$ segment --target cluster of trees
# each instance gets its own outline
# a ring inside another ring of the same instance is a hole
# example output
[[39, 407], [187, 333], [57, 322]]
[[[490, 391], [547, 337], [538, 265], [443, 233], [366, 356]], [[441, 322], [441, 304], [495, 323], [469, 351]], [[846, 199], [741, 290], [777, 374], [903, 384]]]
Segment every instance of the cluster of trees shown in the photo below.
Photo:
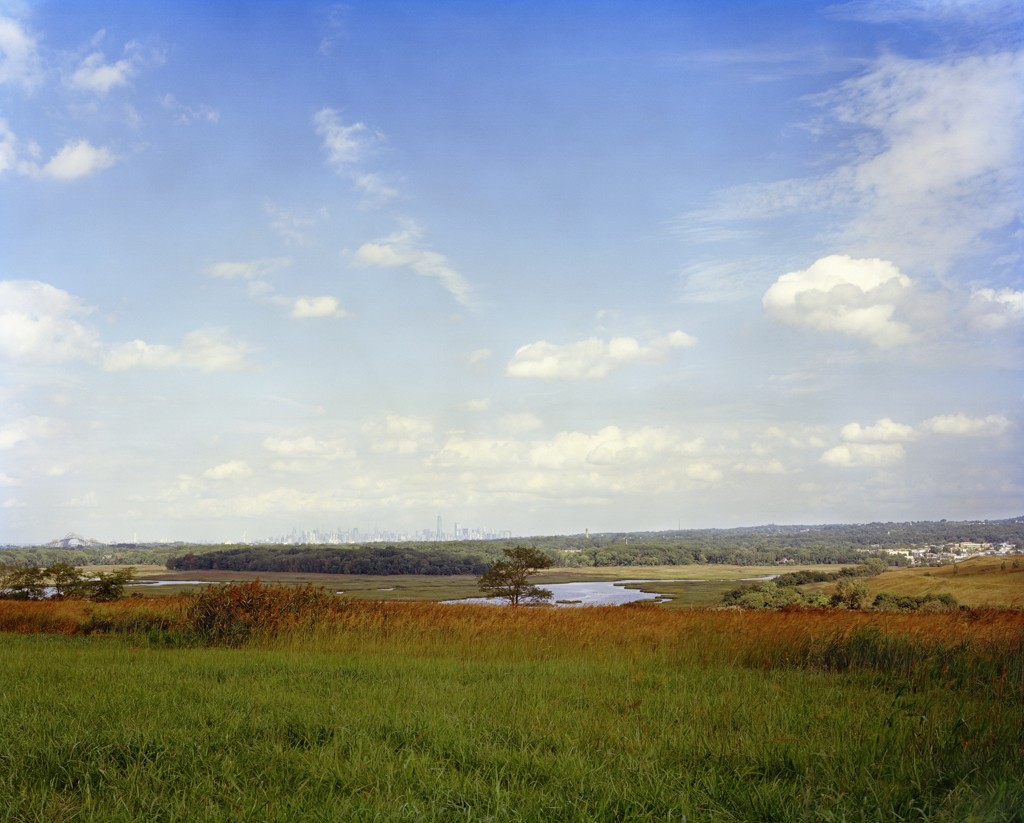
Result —
[[411, 574], [418, 575], [480, 575], [488, 569], [488, 560], [476, 554], [459, 554], [427, 548], [397, 547], [279, 547], [258, 546], [237, 548], [200, 554], [192, 553], [167, 559], [166, 566], [172, 570], [220, 570], [379, 575]]
[[114, 601], [123, 597], [126, 585], [133, 579], [135, 569], [127, 568], [87, 576], [79, 569], [67, 563], [56, 563], [44, 568], [37, 566], [0, 566], [0, 598], [19, 600], [70, 599], [86, 599], [99, 602]]

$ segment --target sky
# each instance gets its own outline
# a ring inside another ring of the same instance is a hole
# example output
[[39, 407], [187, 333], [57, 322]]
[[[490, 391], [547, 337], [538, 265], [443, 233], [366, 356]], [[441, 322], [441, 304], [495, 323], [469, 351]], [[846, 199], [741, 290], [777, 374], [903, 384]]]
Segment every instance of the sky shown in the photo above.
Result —
[[655, 0], [354, 0], [350, 2], [0, 2], [0, 543], [46, 542], [72, 531], [101, 540], [253, 540], [305, 529], [417, 532], [443, 523], [522, 535], [807, 523], [1003, 518], [1024, 514], [1024, 229], [1021, 216], [1024, 119], [1024, 11], [1012, 0], [854, 0], [850, 2]]

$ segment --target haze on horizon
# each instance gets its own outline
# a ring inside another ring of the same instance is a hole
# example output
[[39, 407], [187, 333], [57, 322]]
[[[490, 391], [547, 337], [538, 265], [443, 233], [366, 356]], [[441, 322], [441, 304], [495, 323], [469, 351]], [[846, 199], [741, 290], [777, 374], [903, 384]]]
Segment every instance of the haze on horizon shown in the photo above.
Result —
[[1024, 512], [1022, 136], [1024, 132], [1024, 11], [1004, 0], [853, 0], [849, 2], [457, 2], [134, 3], [0, 0], [0, 543], [44, 542], [72, 531], [105, 540], [226, 540], [305, 528], [422, 530], [443, 519], [521, 535], [794, 523], [1000, 518]]

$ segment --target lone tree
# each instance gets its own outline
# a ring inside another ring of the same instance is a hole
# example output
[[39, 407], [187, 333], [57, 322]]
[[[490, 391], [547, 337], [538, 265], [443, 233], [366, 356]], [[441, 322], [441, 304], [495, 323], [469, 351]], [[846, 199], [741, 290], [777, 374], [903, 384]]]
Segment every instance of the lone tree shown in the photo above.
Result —
[[535, 548], [518, 546], [511, 549], [504, 549], [505, 559], [497, 561], [479, 578], [479, 587], [487, 598], [505, 598], [512, 607], [524, 602], [538, 603], [550, 600], [553, 596], [552, 592], [529, 583], [528, 578], [539, 570], [548, 568], [553, 564], [549, 557]]

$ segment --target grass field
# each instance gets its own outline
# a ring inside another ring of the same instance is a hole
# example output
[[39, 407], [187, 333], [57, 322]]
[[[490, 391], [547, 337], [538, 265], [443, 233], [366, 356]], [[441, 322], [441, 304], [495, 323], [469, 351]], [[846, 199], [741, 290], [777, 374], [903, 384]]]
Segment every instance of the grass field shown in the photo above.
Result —
[[164, 598], [102, 605], [83, 603], [0, 603], [0, 703], [0, 821], [293, 821], [300, 820], [465, 821], [1012, 821], [1024, 806], [1024, 615], [1016, 610], [922, 615], [803, 611], [761, 613], [633, 607], [578, 609], [508, 609], [416, 603], [352, 602], [321, 623], [231, 649], [182, 645], [183, 600]]

